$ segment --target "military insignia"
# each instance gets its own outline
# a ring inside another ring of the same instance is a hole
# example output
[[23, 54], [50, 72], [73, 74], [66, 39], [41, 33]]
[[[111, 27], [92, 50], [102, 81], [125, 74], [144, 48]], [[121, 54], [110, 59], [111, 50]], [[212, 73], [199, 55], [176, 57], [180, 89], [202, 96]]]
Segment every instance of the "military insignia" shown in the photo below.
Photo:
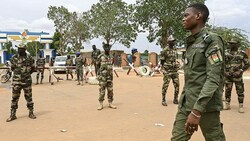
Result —
[[214, 61], [214, 63], [220, 62], [220, 58], [219, 57], [217, 54], [214, 54], [211, 56], [213, 61]]

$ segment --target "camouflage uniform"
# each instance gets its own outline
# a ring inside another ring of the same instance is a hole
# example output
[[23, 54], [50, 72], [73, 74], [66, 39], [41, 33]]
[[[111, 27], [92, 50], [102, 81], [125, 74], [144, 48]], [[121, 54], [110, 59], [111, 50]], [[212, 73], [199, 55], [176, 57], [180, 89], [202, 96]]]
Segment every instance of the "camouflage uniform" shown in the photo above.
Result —
[[177, 64], [176, 58], [177, 60], [177, 53], [176, 49], [173, 49], [169, 47], [166, 47], [161, 51], [160, 58], [163, 70], [163, 75], [164, 75], [163, 79], [162, 92], [162, 105], [164, 106], [168, 105], [166, 103], [166, 95], [169, 84], [171, 79], [172, 79], [175, 90], [174, 94], [174, 98], [173, 102], [174, 104], [178, 104], [179, 85], [179, 77], [178, 70], [180, 66], [178, 62]]
[[[70, 73], [72, 80], [73, 78], [73, 73], [72, 68], [67, 68], [66, 71], [66, 76], [68, 81], [68, 76]], [[66, 66], [73, 66], [73, 61], [69, 56], [66, 61]]]
[[[243, 111], [244, 93], [244, 85], [242, 76], [244, 71], [245, 71], [249, 68], [250, 64], [247, 54], [243, 51], [242, 50], [238, 50], [232, 51], [234, 50], [228, 50], [226, 53], [226, 61], [225, 80], [225, 94], [226, 104], [224, 108], [226, 110], [230, 109], [231, 94], [233, 85], [234, 82], [235, 84], [236, 90], [238, 97], [238, 101], [240, 105], [239, 112], [245, 112]], [[242, 109], [240, 109], [241, 108], [242, 106]]]
[[84, 60], [82, 56], [80, 54], [80, 56], [76, 58], [75, 63], [76, 61], [76, 71], [78, 83], [79, 86], [80, 82], [81, 80], [83, 85], [83, 70]]
[[100, 50], [96, 48], [97, 49], [93, 50], [91, 55], [92, 61], [94, 65], [95, 69], [95, 74], [98, 75], [98, 71], [99, 67], [97, 64], [97, 61], [98, 57], [101, 53], [101, 51]]
[[[11, 70], [13, 71], [13, 75], [12, 86], [13, 84], [12, 93], [11, 110], [11, 114], [10, 118], [7, 119], [7, 122], [11, 121], [15, 119], [16, 119], [16, 109], [18, 109], [18, 103], [20, 96], [22, 88], [23, 89], [25, 98], [27, 103], [27, 107], [29, 110], [29, 117], [33, 119], [37, 118], [36, 117], [33, 113], [33, 108], [34, 104], [32, 98], [32, 80], [31, 75], [33, 72], [35, 68], [34, 59], [30, 56], [26, 54], [24, 55], [26, 56], [21, 56], [18, 54], [12, 57], [10, 61], [11, 63]], [[25, 48], [26, 46], [22, 44], [19, 47]]]
[[45, 62], [45, 58], [39, 58], [39, 60], [38, 58], [36, 62], [37, 68], [37, 77], [36, 75], [37, 80], [37, 84], [38, 84], [39, 76], [41, 73], [41, 78], [40, 82], [42, 85], [42, 81], [44, 77], [44, 72]]
[[[116, 108], [116, 106], [112, 105], [113, 99], [113, 59], [109, 54], [103, 53], [98, 56], [98, 63], [100, 66], [100, 68], [98, 74], [99, 74], [97, 79], [99, 80], [99, 87], [100, 85], [99, 92], [99, 99], [98, 99], [101, 105], [101, 107], [98, 107], [98, 110], [101, 110], [103, 107], [103, 103], [105, 95], [105, 91], [107, 88], [107, 93], [109, 105], [110, 108]], [[109, 51], [110, 47], [110, 45], [104, 44], [104, 49]]]

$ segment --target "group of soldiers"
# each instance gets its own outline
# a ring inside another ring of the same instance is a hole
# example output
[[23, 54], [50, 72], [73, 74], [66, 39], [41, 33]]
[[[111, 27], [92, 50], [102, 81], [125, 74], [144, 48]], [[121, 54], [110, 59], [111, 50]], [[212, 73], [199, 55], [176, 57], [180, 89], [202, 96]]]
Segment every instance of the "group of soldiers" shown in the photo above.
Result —
[[[235, 84], [236, 88], [236, 92], [238, 96], [239, 107], [238, 112], [240, 113], [244, 113], [243, 103], [244, 101], [244, 85], [242, 76], [244, 71], [248, 70], [250, 63], [247, 55], [243, 50], [239, 49], [240, 45], [239, 41], [233, 38], [232, 40], [228, 41], [229, 46], [225, 53], [225, 101], [224, 110], [229, 110], [230, 108], [231, 95], [232, 91], [233, 83]], [[168, 46], [164, 48], [161, 52], [160, 57], [161, 64], [164, 77], [163, 76], [162, 97], [162, 104], [163, 106], [167, 106], [166, 99], [166, 95], [169, 84], [171, 79], [172, 79], [175, 91], [174, 92], [174, 98], [173, 102], [174, 104], [178, 104], [179, 85], [179, 76], [178, 71], [180, 68], [180, 64], [177, 60], [177, 54], [176, 49], [174, 46], [175, 38], [171, 35], [170, 35], [167, 41], [168, 41]]]
[[[10, 61], [11, 63], [11, 69], [13, 72], [12, 89], [11, 112], [10, 117], [5, 121], [9, 122], [16, 119], [16, 111], [18, 108], [18, 103], [22, 88], [23, 89], [25, 98], [27, 102], [27, 107], [29, 110], [29, 118], [33, 119], [37, 118], [36, 117], [33, 112], [34, 108], [34, 104], [32, 98], [32, 81], [31, 74], [36, 71], [37, 73], [36, 77], [37, 83], [35, 84], [39, 84], [39, 75], [41, 75], [40, 84], [42, 84], [44, 76], [45, 60], [40, 53], [40, 55], [36, 62], [37, 67], [35, 64], [35, 60], [30, 56], [26, 52], [26, 44], [22, 43], [18, 46], [18, 53], [12, 57]], [[92, 60], [95, 67], [95, 71], [97, 78], [99, 82], [99, 99], [100, 106], [96, 109], [101, 110], [103, 109], [103, 104], [106, 88], [108, 97], [109, 107], [116, 110], [116, 106], [112, 105], [113, 97], [113, 63], [114, 59], [110, 54], [111, 45], [103, 44], [104, 53], [103, 53], [93, 45]], [[83, 67], [86, 63], [86, 59], [84, 59], [80, 53], [81, 52], [77, 52], [75, 62], [76, 66], [76, 70], [78, 85], [83, 85]], [[68, 54], [66, 62], [66, 76], [68, 81], [68, 75], [70, 75], [73, 80], [72, 68], [73, 64], [72, 60]]]

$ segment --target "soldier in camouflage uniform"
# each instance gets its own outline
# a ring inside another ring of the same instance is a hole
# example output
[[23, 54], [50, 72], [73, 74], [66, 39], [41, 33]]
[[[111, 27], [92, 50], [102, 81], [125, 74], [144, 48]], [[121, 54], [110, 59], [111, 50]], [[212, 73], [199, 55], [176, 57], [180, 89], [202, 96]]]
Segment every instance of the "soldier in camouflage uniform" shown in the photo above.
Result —
[[37, 77], [36, 75], [37, 83], [35, 84], [38, 84], [39, 78], [40, 73], [41, 74], [41, 78], [40, 83], [41, 85], [44, 77], [44, 73], [45, 61], [45, 57], [44, 59], [40, 53], [39, 57], [36, 62], [37, 68]]
[[99, 66], [97, 65], [97, 61], [98, 57], [101, 53], [101, 51], [95, 47], [97, 46], [95, 45], [93, 45], [92, 48], [93, 50], [91, 56], [92, 60], [92, 64], [94, 64], [95, 69], [95, 73], [97, 77], [99, 70], [98, 72]]
[[99, 101], [100, 105], [98, 108], [98, 110], [102, 110], [103, 108], [103, 103], [105, 95], [105, 91], [107, 88], [107, 93], [109, 105], [110, 108], [115, 109], [117, 108], [112, 104], [113, 100], [113, 59], [110, 55], [110, 50], [111, 46], [108, 44], [103, 44], [103, 47], [105, 52], [99, 55], [98, 58], [98, 64], [96, 65], [100, 65], [99, 73], [98, 77], [100, 89], [99, 87]]
[[163, 73], [164, 77], [163, 78], [162, 95], [162, 104], [163, 106], [167, 106], [166, 99], [166, 95], [170, 80], [172, 79], [175, 90], [174, 94], [174, 98], [173, 103], [178, 104], [179, 85], [179, 77], [178, 70], [180, 66], [178, 62], [176, 61], [177, 57], [177, 53], [175, 48], [174, 50], [175, 41], [174, 37], [171, 35], [168, 39], [168, 46], [164, 48], [161, 52], [160, 56], [161, 64], [163, 69]]
[[81, 83], [79, 82], [82, 82], [82, 86], [83, 84], [83, 66], [85, 63], [84, 59], [83, 58], [80, 54], [80, 52], [77, 52], [76, 55], [76, 61], [75, 59], [76, 65], [76, 71], [78, 84], [76, 85], [80, 85]]
[[37, 118], [36, 117], [33, 112], [33, 108], [34, 104], [32, 98], [32, 81], [31, 74], [34, 72], [35, 68], [34, 59], [30, 56], [26, 54], [26, 45], [24, 44], [20, 44], [18, 47], [18, 54], [13, 56], [10, 61], [11, 63], [11, 70], [13, 71], [13, 75], [12, 86], [13, 84], [12, 93], [11, 109], [11, 113], [10, 117], [5, 121], [9, 122], [16, 119], [16, 111], [18, 108], [18, 102], [21, 92], [22, 88], [23, 89], [25, 98], [27, 102], [27, 107], [29, 111], [29, 118], [33, 119]]
[[[70, 56], [71, 55], [67, 55], [66, 66], [73, 66], [73, 61]], [[66, 79], [69, 80], [68, 77], [69, 73], [71, 75], [71, 79], [73, 79], [73, 73], [72, 68], [67, 68], [66, 71]]]
[[243, 105], [244, 99], [244, 85], [242, 76], [244, 71], [245, 71], [249, 68], [250, 64], [247, 54], [242, 50], [238, 50], [239, 44], [239, 42], [234, 39], [233, 38], [230, 42], [229, 40], [230, 50], [226, 52], [226, 61], [225, 80], [225, 96], [226, 102], [224, 106], [225, 111], [230, 109], [231, 94], [233, 85], [235, 82], [236, 90], [238, 97], [239, 107], [238, 112], [243, 113], [244, 113]]

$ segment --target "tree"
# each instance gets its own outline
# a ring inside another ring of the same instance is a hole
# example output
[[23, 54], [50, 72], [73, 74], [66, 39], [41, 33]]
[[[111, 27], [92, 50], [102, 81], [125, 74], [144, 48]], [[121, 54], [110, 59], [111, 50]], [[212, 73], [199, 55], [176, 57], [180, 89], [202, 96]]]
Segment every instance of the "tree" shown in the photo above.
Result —
[[157, 44], [161, 44], [161, 47], [165, 47], [167, 44], [167, 40], [168, 36], [172, 34], [178, 39], [183, 39], [186, 35], [186, 33], [182, 27], [181, 22], [183, 18], [183, 13], [188, 5], [194, 2], [197, 2], [204, 3], [205, 0], [136, 0], [136, 8], [135, 17], [137, 22], [143, 29], [143, 31], [146, 31], [150, 33], [147, 37], [150, 43], [156, 40], [157, 40]]
[[240, 45], [241, 49], [243, 49], [250, 48], [250, 43], [248, 39], [248, 36], [245, 34], [243, 34], [247, 32], [246, 31], [236, 28], [232, 28], [232, 29], [225, 27], [218, 27], [214, 26], [214, 27], [209, 26], [208, 28], [222, 37], [225, 42], [225, 43], [229, 41], [233, 38], [234, 38], [239, 41], [240, 41], [241, 47]]
[[12, 50], [13, 52], [12, 43], [10, 40], [9, 42], [5, 43], [3, 47], [3, 49], [6, 49], [8, 53], [11, 53], [9, 54], [13, 53]]
[[69, 37], [69, 34], [68, 34], [71, 21], [69, 20], [71, 20], [70, 16], [70, 12], [64, 7], [63, 6], [59, 7], [54, 6], [50, 6], [48, 11], [47, 16], [50, 20], [53, 20], [55, 26], [57, 31], [58, 31], [60, 35], [59, 38], [59, 46], [60, 54], [62, 55], [64, 52], [66, 48], [68, 43], [67, 41]]
[[35, 41], [34, 41], [32, 42], [27, 43], [27, 50], [30, 54], [31, 56], [35, 57], [37, 54], [38, 53], [41, 51], [39, 50], [45, 48], [42, 46], [44, 45], [39, 42]]
[[84, 42], [90, 39], [90, 34], [89, 29], [90, 31], [89, 27], [85, 21], [86, 21], [86, 16], [83, 16], [83, 14], [79, 14], [79, 13], [74, 12], [72, 13], [71, 14], [71, 18], [72, 20], [70, 34], [70, 41], [73, 47], [73, 49], [75, 52], [80, 51], [80, 50], [83, 46], [82, 47], [83, 42]]
[[133, 16], [132, 18], [133, 9], [132, 5], [129, 5], [121, 0], [100, 0], [99, 3], [92, 5], [91, 10], [89, 10], [86, 14], [88, 21], [89, 26], [90, 24], [92, 36], [97, 38], [101, 37], [105, 40], [107, 44], [113, 44], [117, 42], [121, 43], [122, 44], [127, 47], [130, 47], [130, 41], [134, 42], [137, 36], [137, 28], [136, 24], [133, 23]]

